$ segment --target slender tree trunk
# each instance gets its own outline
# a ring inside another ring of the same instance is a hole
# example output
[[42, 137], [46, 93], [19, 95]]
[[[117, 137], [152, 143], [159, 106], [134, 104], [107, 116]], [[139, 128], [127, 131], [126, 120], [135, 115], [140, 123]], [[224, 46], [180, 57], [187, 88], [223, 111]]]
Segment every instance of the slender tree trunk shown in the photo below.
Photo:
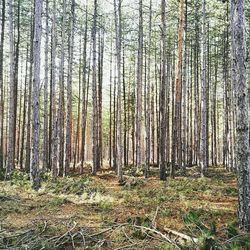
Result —
[[56, 110], [56, 81], [55, 77], [56, 71], [55, 73], [56, 61], [56, 10], [56, 4], [55, 0], [53, 0], [53, 11], [52, 22], [51, 51], [51, 101], [50, 99], [51, 107], [51, 137], [51, 162], [52, 174], [54, 181], [57, 177], [58, 172], [57, 168], [58, 162], [58, 154], [57, 139], [58, 141], [57, 132], [57, 128], [58, 124]]
[[8, 10], [9, 32], [9, 58], [10, 62], [9, 77], [9, 113], [8, 117], [9, 121], [8, 126], [8, 149], [7, 158], [6, 173], [6, 177], [8, 178], [11, 172], [14, 167], [15, 163], [14, 159], [15, 155], [15, 106], [15, 97], [14, 66], [14, 38], [13, 31], [14, 33], [13, 20], [13, 2], [12, 0], [8, 0], [7, 5], [8, 3]]
[[98, 52], [98, 163], [99, 161], [98, 169], [100, 169], [103, 165], [103, 133], [102, 109], [102, 99], [103, 73], [103, 66], [104, 46], [104, 35], [101, 29], [99, 32]]
[[21, 4], [20, 0], [18, 0], [17, 5], [17, 38], [14, 48], [15, 46], [14, 72], [14, 87], [15, 85], [14, 92], [14, 102], [15, 100], [14, 107], [14, 128], [15, 126], [14, 141], [15, 144], [14, 149], [14, 157], [18, 162], [18, 149], [19, 145], [18, 144], [19, 136], [19, 132], [17, 128], [17, 121], [18, 113], [17, 115], [18, 99], [18, 95], [19, 69], [19, 57], [20, 37], [20, 4]]
[[42, 0], [35, 0], [35, 7], [34, 30], [34, 41], [33, 50], [34, 74], [33, 84], [32, 99], [32, 153], [30, 169], [30, 174], [32, 186], [33, 190], [38, 190], [40, 187], [40, 181], [39, 158], [39, 150], [40, 128], [40, 100], [39, 96], [40, 88], [40, 49], [41, 45], [42, 25], [41, 19], [42, 17]]
[[146, 97], [145, 95], [146, 101], [146, 110], [145, 114], [146, 114], [145, 118], [146, 136], [146, 142], [145, 161], [145, 166], [144, 173], [146, 179], [148, 176], [150, 161], [151, 156], [150, 158], [151, 153], [150, 149], [151, 149], [151, 123], [151, 108], [150, 91], [152, 86], [151, 81], [151, 71], [150, 73], [151, 67], [151, 43], [152, 35], [151, 37], [152, 29], [152, 0], [150, 0], [149, 15], [149, 25], [148, 44], [148, 59], [147, 63], [148, 67], [147, 77], [146, 86]]
[[185, 39], [184, 44], [184, 54], [183, 71], [182, 90], [182, 115], [181, 120], [182, 118], [182, 123], [181, 130], [182, 128], [181, 134], [182, 160], [182, 167], [181, 165], [182, 170], [182, 174], [186, 175], [185, 174], [186, 170], [187, 154], [187, 139], [188, 135], [187, 130], [188, 132], [187, 119], [187, 79], [188, 81], [187, 74], [187, 52], [188, 48], [187, 39], [187, 23], [188, 25], [187, 19], [188, 15], [187, 14], [187, 8], [188, 8], [187, 4], [187, 0], [185, 0], [185, 18], [184, 17], [184, 2], [182, 6], [183, 10], [181, 10], [183, 13], [183, 19], [185, 19], [185, 35], [184, 38]]
[[64, 65], [65, 51], [65, 34], [66, 14], [66, 0], [63, 0], [63, 13], [62, 17], [61, 48], [60, 69], [59, 80], [59, 84], [60, 88], [59, 93], [59, 97], [58, 118], [58, 128], [59, 132], [58, 136], [59, 140], [59, 146], [58, 144], [59, 152], [58, 158], [59, 166], [59, 170], [58, 174], [59, 176], [63, 176], [64, 172], [64, 152], [65, 138], [64, 129], [65, 117], [64, 119], [65, 111], [64, 90], [64, 77], [65, 69]]
[[124, 127], [123, 132], [124, 130], [123, 141], [123, 152], [124, 166], [126, 166], [128, 165], [127, 158], [127, 132], [128, 128], [127, 123], [128, 118], [127, 120], [126, 96], [126, 82], [125, 77], [126, 79], [125, 70], [125, 49], [123, 46], [123, 54], [122, 61], [123, 59], [122, 70], [122, 75], [123, 81], [122, 79], [123, 97], [123, 105], [124, 115], [124, 119], [123, 124], [124, 122]]
[[166, 83], [166, 31], [166, 2], [167, 1], [163, 0], [161, 2], [161, 31], [162, 29], [161, 38], [161, 70], [160, 101], [160, 146], [159, 144], [160, 150], [160, 157], [159, 162], [160, 166], [160, 179], [162, 180], [166, 180]]
[[25, 78], [24, 82], [25, 86], [24, 91], [23, 110], [23, 115], [22, 122], [23, 120], [22, 127], [22, 136], [21, 140], [20, 157], [20, 169], [23, 169], [23, 165], [24, 151], [24, 147], [25, 133], [26, 119], [27, 97], [28, 79], [28, 69], [29, 51], [29, 44], [27, 44], [26, 60], [25, 71]]
[[109, 104], [109, 167], [111, 170], [112, 166], [112, 70], [113, 64], [112, 60], [113, 56], [112, 52], [113, 50], [113, 45], [112, 34], [111, 36], [111, 43], [110, 60], [110, 84], [109, 99], [110, 97]]
[[88, 101], [86, 95], [86, 75], [87, 69], [86, 71], [87, 63], [87, 48], [88, 28], [88, 11], [86, 7], [85, 26], [84, 36], [83, 53], [83, 62], [82, 69], [83, 67], [82, 86], [82, 97], [83, 101], [82, 110], [82, 129], [81, 127], [82, 132], [81, 151], [81, 173], [83, 173], [83, 165], [85, 158], [85, 142], [86, 136], [85, 138], [86, 131], [87, 109]]
[[[80, 50], [79, 67], [78, 85], [78, 96], [77, 113], [77, 125], [75, 137], [74, 155], [73, 171], [75, 172], [76, 166], [76, 164], [79, 160], [80, 134], [80, 118], [81, 102], [81, 93], [82, 89], [81, 85], [82, 79], [81, 80], [82, 74], [82, 62], [81, 58], [82, 52], [82, 48], [81, 35], [80, 37]], [[82, 100], [83, 104], [84, 102], [84, 100]]]
[[0, 96], [0, 112], [1, 116], [0, 123], [0, 169], [2, 169], [4, 164], [4, 132], [3, 134], [4, 128], [4, 107], [3, 109], [4, 103], [4, 98], [3, 91], [4, 93], [3, 80], [3, 71], [4, 47], [5, 27], [5, 4], [6, 6], [5, 0], [2, 0], [2, 8], [1, 25], [1, 29], [0, 48]]
[[114, 0], [115, 23], [115, 24], [116, 36], [116, 52], [117, 72], [117, 77], [118, 75], [117, 84], [117, 173], [119, 181], [120, 182], [124, 181], [123, 180], [122, 161], [122, 151], [123, 153], [122, 146], [122, 117], [121, 110], [122, 94], [121, 69], [121, 0], [116, 0], [119, 2], [118, 3]]
[[98, 127], [97, 120], [98, 122], [97, 105], [97, 77], [96, 48], [96, 40], [97, 20], [97, 0], [94, 0], [94, 12], [93, 21], [92, 36], [93, 52], [92, 73], [92, 105], [93, 109], [92, 113], [93, 137], [93, 148], [92, 152], [93, 162], [92, 174], [95, 176], [98, 168]]
[[[34, 18], [32, 14], [31, 19], [30, 39], [30, 54], [29, 61], [30, 59], [29, 66], [29, 77], [28, 104], [27, 124], [27, 129], [26, 148], [26, 154], [25, 169], [28, 174], [30, 171], [30, 164], [31, 156], [30, 158], [31, 152], [31, 118], [32, 98], [31, 100], [32, 95], [32, 91], [33, 71], [33, 49], [34, 43], [33, 45], [34, 33]], [[33, 14], [33, 5], [31, 8]]]
[[207, 106], [207, 71], [206, 67], [207, 55], [207, 48], [206, 27], [206, 1], [204, 0], [202, 2], [202, 53], [201, 51], [202, 59], [202, 89], [202, 123], [201, 121], [202, 129], [201, 146], [200, 150], [201, 158], [200, 156], [201, 164], [201, 175], [202, 177], [207, 175], [208, 167], [207, 155], [208, 141], [207, 128], [208, 124], [207, 117], [207, 111], [208, 107]]
[[[175, 119], [174, 126], [175, 126], [174, 131], [174, 139], [172, 140], [176, 141], [178, 146], [176, 146], [174, 150], [177, 152], [178, 149], [178, 163], [180, 168], [181, 168], [182, 160], [182, 150], [180, 150], [182, 146], [181, 145], [181, 83], [182, 79], [181, 75], [182, 65], [182, 45], [184, 22], [184, 0], [180, 0], [180, 17], [179, 21], [178, 38], [178, 53], [177, 70], [177, 74], [175, 90], [175, 110], [174, 121]], [[170, 174], [173, 179], [175, 176], [175, 157], [173, 157], [172, 164], [171, 172]]]
[[141, 164], [141, 136], [142, 130], [141, 132], [142, 118], [142, 77], [143, 71], [142, 73], [143, 61], [143, 17], [142, 4], [142, 0], [140, 0], [139, 3], [139, 25], [138, 46], [138, 50], [137, 69], [136, 90], [136, 140], [136, 144], [135, 148], [136, 154], [136, 167], [138, 168]]
[[48, 61], [49, 47], [48, 49], [49, 43], [49, 0], [46, 0], [46, 7], [45, 11], [46, 15], [45, 28], [45, 63], [44, 90], [44, 115], [43, 134], [43, 169], [45, 170], [47, 169], [49, 165], [48, 150], [48, 78], [49, 66]]
[[71, 24], [70, 28], [71, 32], [70, 36], [69, 59], [68, 77], [67, 86], [67, 107], [66, 128], [66, 146], [65, 144], [66, 149], [65, 160], [64, 175], [68, 175], [69, 174], [72, 150], [71, 148], [71, 144], [72, 124], [72, 80], [73, 68], [74, 48], [74, 42], [75, 22], [75, 0], [72, 0], [71, 9]]

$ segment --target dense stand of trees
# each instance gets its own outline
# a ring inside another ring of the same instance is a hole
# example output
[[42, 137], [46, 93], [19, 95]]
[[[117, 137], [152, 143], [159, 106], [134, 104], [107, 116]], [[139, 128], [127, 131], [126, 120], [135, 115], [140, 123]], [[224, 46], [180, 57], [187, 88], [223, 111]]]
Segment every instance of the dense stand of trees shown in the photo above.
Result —
[[93, 175], [108, 166], [116, 171], [120, 182], [123, 182], [123, 171], [129, 167], [144, 171], [145, 178], [150, 176], [150, 168], [159, 166], [159, 178], [164, 181], [169, 176], [174, 179], [177, 174], [185, 175], [187, 168], [196, 165], [200, 167], [200, 173], [202, 177], [209, 175], [209, 166], [216, 166], [222, 164], [227, 170], [238, 172], [240, 225], [244, 228], [249, 228], [250, 222], [250, 176], [249, 145], [248, 84], [247, 45], [249, 41], [245, 29], [249, 30], [249, 3], [242, 0], [218, 1], [173, 0], [105, 1], [95, 0], [87, 4], [73, 0], [33, 0], [1, 0], [0, 67], [0, 167], [5, 179], [9, 179], [14, 168], [29, 172], [33, 188], [37, 190], [40, 186], [40, 175], [42, 171], [51, 171], [53, 178], [70, 175], [72, 171], [86, 172], [90, 161]]

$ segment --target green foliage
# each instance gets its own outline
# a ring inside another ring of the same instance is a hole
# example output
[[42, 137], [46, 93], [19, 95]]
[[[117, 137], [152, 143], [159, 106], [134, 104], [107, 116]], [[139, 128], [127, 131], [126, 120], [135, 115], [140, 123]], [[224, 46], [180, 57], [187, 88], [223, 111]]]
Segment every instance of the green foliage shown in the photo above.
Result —
[[103, 212], [108, 212], [112, 211], [112, 203], [107, 201], [100, 201], [97, 205], [98, 208]]
[[222, 189], [222, 193], [226, 195], [232, 195], [237, 196], [238, 192], [237, 188], [233, 187], [226, 187]]
[[51, 181], [52, 179], [52, 173], [47, 171], [42, 171], [41, 174], [41, 180], [46, 181], [44, 182], [48, 181]]
[[172, 213], [171, 209], [166, 208], [162, 210], [161, 211], [160, 213], [162, 217], [169, 217], [173, 214]]
[[232, 238], [239, 235], [239, 231], [234, 224], [229, 224], [228, 226], [227, 224], [226, 231], [226, 232], [228, 239]]
[[21, 187], [28, 188], [30, 185], [29, 178], [29, 174], [28, 174], [25, 172], [20, 171], [16, 170], [13, 170], [11, 173], [10, 177], [11, 179], [11, 185], [16, 185]]
[[192, 209], [185, 215], [183, 219], [185, 224], [189, 227], [189, 231], [192, 227], [195, 233], [199, 239], [199, 249], [204, 250], [216, 249], [225, 250], [241, 250], [250, 249], [250, 234], [244, 235], [240, 235], [239, 229], [237, 228], [237, 224], [231, 223], [227, 226], [225, 230], [228, 240], [225, 241], [217, 232], [215, 223], [213, 221], [208, 227], [203, 223], [201, 219], [201, 211]]
[[125, 182], [124, 187], [125, 190], [129, 190], [142, 187], [145, 183], [145, 181], [141, 179], [137, 178], [131, 178], [129, 179]]
[[68, 202], [66, 198], [62, 197], [57, 197], [50, 199], [48, 203], [48, 207], [49, 206], [55, 207], [60, 206]]
[[137, 177], [143, 176], [144, 172], [144, 167], [142, 166], [138, 166], [138, 167], [131, 165], [125, 172], [125, 174], [130, 176]]
[[127, 220], [127, 222], [131, 224], [140, 226], [149, 227], [151, 226], [151, 219], [147, 216], [138, 216], [134, 217], [129, 217]]
[[204, 250], [213, 249], [217, 246], [216, 237], [216, 226], [214, 222], [213, 222], [208, 226], [203, 223], [200, 217], [201, 217], [201, 211], [203, 210], [197, 210], [191, 209], [183, 218], [184, 223], [190, 227], [194, 227], [194, 231], [199, 235], [199, 242], [200, 248], [198, 249]]
[[98, 192], [102, 193], [106, 193], [106, 189], [102, 186], [96, 186], [94, 182], [88, 176], [84, 176], [80, 178], [76, 178], [66, 177], [62, 179], [58, 179], [57, 181], [47, 183], [46, 187], [45, 189], [50, 192], [57, 194], [71, 194], [80, 195], [84, 193], [88, 193], [89, 194]]
[[170, 245], [172, 244], [165, 243], [160, 244], [159, 246], [155, 246], [154, 249], [155, 250], [174, 250], [175, 249], [174, 246]]
[[5, 176], [5, 170], [2, 168], [0, 168], [0, 181], [4, 180]]

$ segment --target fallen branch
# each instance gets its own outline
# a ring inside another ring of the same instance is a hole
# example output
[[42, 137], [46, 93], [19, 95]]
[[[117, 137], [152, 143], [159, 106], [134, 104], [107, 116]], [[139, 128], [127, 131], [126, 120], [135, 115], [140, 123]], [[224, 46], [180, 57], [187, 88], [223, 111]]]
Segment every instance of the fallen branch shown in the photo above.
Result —
[[176, 231], [168, 228], [164, 227], [164, 231], [168, 233], [172, 234], [183, 239], [187, 241], [192, 242], [197, 244], [198, 243], [198, 239], [182, 233]]
[[143, 229], [147, 231], [149, 231], [158, 235], [163, 239], [169, 243], [175, 246], [176, 248], [181, 250], [181, 248], [173, 241], [164, 234], [157, 230], [150, 228], [142, 226], [132, 225], [133, 226], [136, 228]]

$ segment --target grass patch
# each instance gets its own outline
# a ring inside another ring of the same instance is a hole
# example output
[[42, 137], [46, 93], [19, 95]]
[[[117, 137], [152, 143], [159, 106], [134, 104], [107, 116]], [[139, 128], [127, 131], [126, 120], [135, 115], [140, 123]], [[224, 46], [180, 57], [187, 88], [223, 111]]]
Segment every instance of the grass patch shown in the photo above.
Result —
[[100, 211], [101, 209], [101, 212], [108, 212], [112, 211], [112, 208], [113, 204], [111, 202], [107, 201], [99, 201], [101, 202], [97, 203], [97, 207]]
[[50, 182], [45, 185], [45, 191], [57, 194], [70, 194], [81, 195], [85, 193], [89, 194], [99, 192], [99, 193], [103, 193], [107, 192], [104, 186], [97, 186], [95, 182], [90, 178], [87, 176], [83, 176], [85, 177], [77, 178], [67, 177], [60, 179], [59, 179], [55, 182]]

